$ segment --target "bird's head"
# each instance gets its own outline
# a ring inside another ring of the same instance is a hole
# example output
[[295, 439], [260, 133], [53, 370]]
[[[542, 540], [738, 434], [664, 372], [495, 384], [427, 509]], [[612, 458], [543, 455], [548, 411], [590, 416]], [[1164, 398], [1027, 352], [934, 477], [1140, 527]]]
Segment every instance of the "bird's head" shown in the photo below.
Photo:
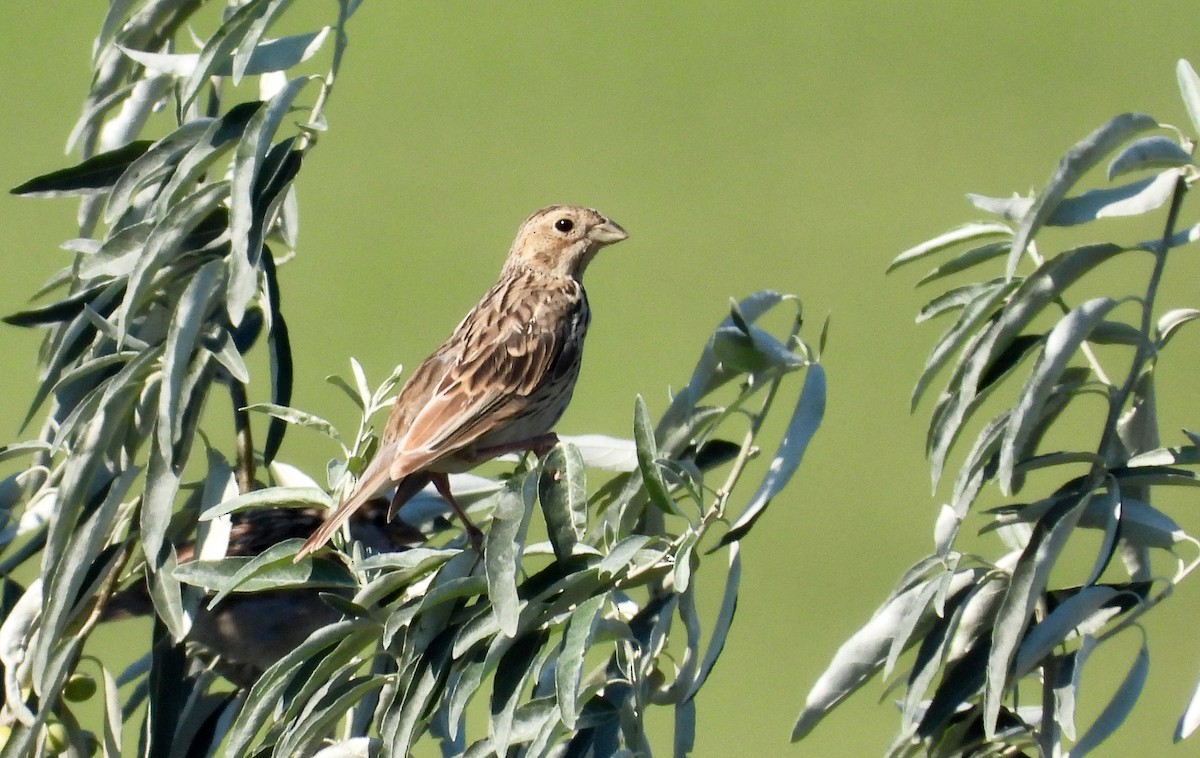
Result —
[[578, 279], [600, 248], [626, 239], [628, 235], [619, 225], [592, 208], [558, 205], [539, 210], [528, 218], [519, 229], [508, 258], [509, 262]]

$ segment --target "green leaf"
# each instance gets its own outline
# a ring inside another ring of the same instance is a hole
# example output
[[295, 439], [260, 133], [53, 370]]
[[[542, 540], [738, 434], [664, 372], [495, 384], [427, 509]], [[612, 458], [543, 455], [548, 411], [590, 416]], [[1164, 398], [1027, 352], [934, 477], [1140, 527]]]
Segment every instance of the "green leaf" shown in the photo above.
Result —
[[210, 305], [219, 285], [218, 275], [222, 266], [221, 261], [210, 261], [198, 270], [179, 299], [167, 333], [162, 362], [163, 366], [162, 388], [159, 394], [159, 409], [157, 425], [158, 442], [164, 452], [172, 450], [182, 434], [176, 424], [179, 415], [185, 371], [189, 365], [199, 335], [205, 324]]
[[1072, 147], [1062, 159], [1051, 178], [1030, 209], [1023, 217], [1014, 237], [1007, 265], [1007, 274], [1010, 279], [1015, 276], [1017, 266], [1028, 245], [1042, 225], [1051, 217], [1066, 194], [1082, 175], [1097, 164], [1122, 143], [1138, 133], [1156, 128], [1158, 124], [1152, 117], [1137, 113], [1127, 113], [1115, 117]]
[[601, 612], [607, 599], [605, 595], [599, 595], [582, 602], [572, 613], [563, 632], [561, 647], [555, 672], [555, 689], [562, 720], [568, 729], [575, 729], [577, 720], [582, 709], [579, 699], [583, 667], [594, 636]]
[[203, 512], [199, 515], [199, 520], [210, 520], [237, 511], [253, 508], [301, 508], [318, 507], [324, 509], [332, 509], [335, 505], [331, 496], [322, 489], [309, 487], [270, 487], [252, 491], [237, 496]]
[[335, 427], [328, 421], [314, 414], [292, 408], [284, 407], [269, 403], [257, 403], [246, 406], [245, 410], [262, 413], [272, 417], [281, 419], [287, 423], [312, 429], [341, 444], [341, 438]]
[[484, 550], [484, 563], [489, 596], [500, 628], [508, 638], [516, 637], [521, 606], [516, 579], [520, 566], [536, 485], [535, 471], [524, 476], [512, 478], [498, 496], [490, 527], [485, 537]]
[[658, 453], [654, 432], [644, 400], [639, 394], [635, 399], [634, 416], [634, 439], [636, 444], [638, 461], [644, 485], [652, 503], [665, 513], [674, 513], [677, 509], [657, 462]]
[[119, 148], [93, 156], [74, 166], [56, 171], [31, 179], [11, 190], [11, 194], [30, 197], [57, 197], [93, 195], [108, 191], [131, 164], [149, 149], [151, 141], [134, 141]]
[[[318, 559], [294, 564], [290, 561], [269, 560], [270, 565], [263, 565], [258, 556], [235, 556], [214, 560], [195, 560], [180, 564], [171, 573], [181, 583], [221, 593], [223, 597], [232, 592], [250, 593], [291, 588], [337, 588], [353, 590], [358, 586], [341, 565], [328, 560]], [[289, 544], [294, 553], [297, 543]], [[209, 605], [215, 605], [216, 598]]]
[[561, 442], [546, 454], [540, 465], [540, 475], [538, 483], [538, 499], [546, 521], [548, 534], [554, 553], [560, 562], [568, 559], [572, 554], [576, 543], [582, 539], [587, 527], [587, 514], [588, 496], [583, 457], [574, 445]]
[[747, 534], [772, 500], [790, 480], [800, 463], [810, 441], [822, 422], [825, 410], [826, 388], [825, 372], [821, 364], [810, 364], [806, 371], [805, 380], [798, 402], [766, 474], [750, 501], [726, 534], [722, 538], [719, 544], [724, 545], [742, 538]]

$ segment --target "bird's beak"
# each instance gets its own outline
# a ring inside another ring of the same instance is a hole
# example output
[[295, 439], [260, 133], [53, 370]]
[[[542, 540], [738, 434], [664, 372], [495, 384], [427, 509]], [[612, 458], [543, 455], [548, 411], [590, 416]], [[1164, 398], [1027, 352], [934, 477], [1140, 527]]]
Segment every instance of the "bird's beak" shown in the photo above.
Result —
[[610, 219], [606, 218], [602, 223], [592, 228], [588, 233], [588, 237], [594, 241], [601, 244], [611, 244], [622, 241], [628, 237], [628, 233], [620, 226]]

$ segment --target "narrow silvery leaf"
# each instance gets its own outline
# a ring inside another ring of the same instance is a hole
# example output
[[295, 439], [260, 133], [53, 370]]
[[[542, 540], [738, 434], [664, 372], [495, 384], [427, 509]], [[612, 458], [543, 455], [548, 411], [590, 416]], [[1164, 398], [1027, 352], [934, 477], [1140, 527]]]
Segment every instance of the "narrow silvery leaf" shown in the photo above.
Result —
[[564, 561], [572, 555], [576, 543], [583, 538], [587, 525], [587, 498], [586, 476], [582, 457], [574, 445], [559, 443], [541, 460], [538, 490], [538, 497], [546, 522], [549, 540], [559, 561]]
[[1118, 539], [1123, 536], [1122, 511], [1122, 499], [1119, 485], [1112, 481], [1102, 494], [1093, 495], [1080, 519], [1080, 526], [1089, 513], [1105, 514], [1104, 535], [1092, 568], [1084, 585], [1089, 586], [1097, 582], [1109, 565], [1118, 548]]
[[1095, 327], [1119, 302], [1107, 297], [1098, 297], [1079, 305], [1058, 322], [1047, 336], [1044, 348], [1014, 407], [1000, 450], [1000, 464], [998, 480], [1002, 489], [1007, 495], [1011, 490], [1014, 466], [1030, 452], [1024, 448], [1042, 417], [1043, 406], [1070, 360]]
[[654, 432], [646, 405], [642, 397], [638, 395], [635, 399], [634, 418], [634, 437], [637, 449], [637, 457], [644, 485], [651, 502], [662, 511], [669, 513], [676, 511], [676, 506], [665, 481], [661, 469], [657, 463], [658, 452]]
[[[281, 13], [291, 4], [291, 0], [268, 0], [266, 7], [257, 13], [257, 17], [250, 24], [233, 54], [230, 68], [234, 84], [238, 84], [246, 74], [262, 73], [253, 69], [253, 65], [261, 50], [271, 43], [261, 43], [267, 30]], [[277, 68], [268, 68], [267, 71], [290, 67], [300, 60], [297, 60]], [[308, 45], [301, 46], [301, 51]], [[324, 39], [324, 32], [320, 36]]]
[[1110, 700], [1090, 728], [1082, 735], [1069, 754], [1072, 758], [1081, 758], [1098, 746], [1120, 727], [1136, 703], [1142, 691], [1149, 670], [1149, 653], [1144, 640], [1132, 665]]
[[934, 298], [925, 304], [919, 311], [915, 319], [915, 323], [921, 323], [953, 310], [963, 309], [973, 303], [985, 299], [1002, 286], [1005, 280], [1001, 278], [995, 278], [987, 281], [952, 288]]
[[322, 688], [319, 698], [312, 698], [318, 705], [287, 721], [287, 727], [278, 747], [280, 755], [304, 755], [311, 751], [349, 710], [389, 682], [389, 678], [369, 675], [353, 677], [348, 675], [361, 665], [358, 661], [346, 665], [336, 678], [332, 679], [329, 686]]
[[244, 509], [253, 508], [279, 508], [286, 507], [301, 508], [316, 507], [331, 509], [335, 506], [331, 496], [320, 488], [310, 487], [270, 487], [245, 493], [217, 505], [200, 514], [200, 520], [208, 520]]
[[1178, 742], [1189, 737], [1200, 724], [1200, 681], [1198, 681], [1194, 688], [1186, 706], [1178, 721], [1174, 735], [1174, 740]]
[[568, 443], [577, 449], [587, 467], [616, 472], [631, 472], [637, 469], [636, 444], [630, 439], [613, 437], [600, 434], [585, 434], [583, 435], [559, 435], [560, 442]]
[[354, 618], [337, 622], [317, 630], [305, 641], [266, 670], [251, 689], [229, 732], [229, 743], [225, 746], [228, 755], [241, 755], [251, 752], [248, 748], [278, 707], [285, 689], [290, 683], [292, 677], [302, 664], [350, 636], [373, 630], [376, 625], [372, 619]]
[[1200, 79], [1191, 65], [1186, 59], [1180, 59], [1176, 66], [1176, 73], [1181, 95], [1190, 117], [1195, 133], [1200, 133]]
[[[874, 613], [870, 621], [856, 632], [839, 648], [830, 664], [815, 683], [807, 696], [805, 705], [793, 728], [791, 739], [795, 742], [807, 735], [828, 712], [859, 688], [884, 666], [893, 640], [903, 618], [912, 604], [918, 602], [926, 582], [922, 582], [897, 595]], [[957, 572], [951, 583], [951, 595], [972, 585], [984, 573], [978, 569]], [[930, 611], [918, 626], [915, 635], [921, 636], [934, 616]]]
[[738, 543], [734, 543], [729, 546], [729, 566], [722, 598], [703, 658], [685, 697], [686, 701], [691, 702], [707, 679], [722, 652], [736, 612], [741, 573], [740, 547]]
[[134, 197], [135, 193], [155, 178], [161, 178], [174, 169], [181, 155], [194, 146], [209, 131], [214, 119], [201, 118], [186, 123], [156, 142], [139, 157], [132, 162], [114, 185], [107, 199], [104, 218], [106, 223], [112, 224], [127, 210]]
[[986, 261], [1002, 256], [1008, 252], [1010, 243], [1006, 241], [989, 243], [969, 250], [933, 269], [924, 276], [917, 282], [917, 286], [966, 270]]
[[1172, 309], [1158, 318], [1156, 326], [1158, 337], [1158, 344], [1160, 348], [1165, 345], [1178, 328], [1184, 324], [1200, 318], [1200, 310], [1192, 308]]
[[624, 538], [613, 547], [597, 567], [598, 571], [601, 577], [616, 575], [626, 568], [636, 553], [651, 541], [649, 536], [635, 534]]
[[336, 442], [341, 443], [341, 438], [335, 427], [328, 421], [316, 415], [296, 409], [279, 406], [269, 403], [257, 403], [246, 406], [246, 410], [263, 413], [272, 417], [281, 419], [291, 424], [310, 428], [328, 437]]
[[887, 273], [907, 263], [948, 248], [963, 242], [990, 236], [1004, 235], [1009, 236], [1013, 233], [1007, 225], [991, 222], [974, 222], [962, 225], [902, 252], [888, 266]]
[[[271, 383], [271, 400], [274, 405], [287, 407], [291, 404], [293, 388], [293, 360], [289, 332], [281, 307], [281, 294], [277, 275], [275, 258], [269, 248], [264, 248], [262, 262], [268, 304], [268, 343]], [[276, 456], [284, 438], [286, 421], [272, 416], [263, 449], [263, 459], [269, 464]]]
[[181, 477], [172, 468], [156, 443], [152, 444], [146, 474], [146, 488], [140, 512], [143, 548], [148, 558], [156, 568], [159, 564], [159, 557], [164, 544], [167, 527], [173, 512], [174, 500], [179, 488]]
[[526, 493], [528, 482], [537, 485], [532, 473], [526, 476], [514, 478], [500, 493], [484, 543], [484, 563], [489, 595], [499, 627], [507, 637], [512, 638], [517, 634], [521, 602], [518, 596], [516, 580], [520, 565], [533, 497], [533, 492]]
[[1108, 176], [1110, 180], [1124, 174], [1146, 169], [1160, 169], [1194, 165], [1194, 160], [1190, 154], [1174, 140], [1160, 135], [1155, 135], [1135, 140], [1113, 159], [1108, 168]]
[[245, 69], [239, 72], [235, 70], [236, 58], [232, 63], [218, 65], [215, 70], [218, 75], [229, 75], [239, 78], [243, 75], [261, 75], [269, 72], [284, 71], [309, 59], [319, 51], [332, 27], [322, 27], [319, 31], [288, 36], [264, 41], [253, 47], [250, 55], [245, 58], [246, 62]]
[[230, 227], [232, 250], [230, 256], [230, 294], [227, 306], [231, 321], [236, 326], [240, 321], [257, 285], [256, 266], [259, 256], [264, 219], [254, 219], [253, 190], [263, 160], [266, 156], [277, 128], [301, 90], [310, 80], [307, 76], [291, 80], [282, 91], [252, 117], [235, 152], [231, 190]]
[[995, 360], [1015, 342], [1029, 323], [1069, 285], [1100, 264], [1125, 251], [1122, 247], [1111, 244], [1096, 244], [1072, 249], [1048, 260], [1026, 278], [1010, 299], [999, 321], [989, 329], [984, 340], [972, 350], [971, 355], [960, 371], [956, 369], [952, 384], [958, 391], [945, 394], [930, 424], [929, 454], [936, 484], [941, 466], [962, 425], [974, 408], [981, 382]]
[[1077, 628], [1086, 625], [1090, 618], [1121, 593], [1110, 587], [1094, 585], [1084, 587], [1061, 603], [1049, 614], [1029, 630], [1022, 641], [1013, 664], [1013, 679], [1018, 679], [1029, 673], [1060, 645], [1076, 632]]
[[579, 700], [582, 672], [602, 608], [607, 598], [603, 595], [598, 595], [582, 602], [572, 613], [563, 634], [561, 649], [555, 671], [555, 690], [562, 719], [568, 729], [574, 729], [581, 709]]
[[1017, 285], [1015, 281], [1000, 281], [978, 289], [967, 303], [955, 324], [943, 334], [933, 348], [912, 393], [910, 407], [915, 408], [928, 385], [956, 351], [963, 347], [994, 314]]
[[1010, 278], [1015, 276], [1018, 264], [1028, 245], [1042, 225], [1052, 216], [1061, 201], [1082, 175], [1097, 164], [1122, 143], [1141, 132], [1158, 127], [1157, 122], [1148, 115], [1136, 113], [1127, 113], [1115, 117], [1072, 147], [1062, 159], [1046, 186], [1038, 196], [1033, 205], [1023, 217], [1015, 235], [1007, 265], [1007, 274]]
[[513, 721], [518, 703], [535, 666], [534, 661], [542, 651], [549, 634], [544, 632], [534, 632], [517, 639], [499, 660], [493, 678], [494, 683], [491, 704], [491, 715], [488, 732], [497, 755], [508, 754], [513, 734]]
[[266, 3], [262, 0], [251, 0], [240, 7], [231, 15], [225, 19], [217, 31], [206, 41], [196, 64], [189, 77], [182, 85], [178, 96], [181, 110], [186, 110], [199, 95], [201, 90], [213, 74], [216, 66], [222, 61], [227, 59], [243, 40], [251, 24], [264, 12]]
[[1112, 188], [1091, 190], [1078, 196], [1064, 199], [1045, 222], [1046, 226], [1071, 226], [1090, 222], [1100, 218], [1139, 215], [1160, 207], [1170, 198], [1181, 175], [1177, 168], [1162, 172], [1155, 177]]
[[243, 133], [249, 121], [264, 105], [260, 102], [247, 102], [236, 105], [209, 126], [193, 147], [180, 158], [166, 186], [160, 191], [147, 212], [148, 217], [160, 218], [165, 215], [184, 197], [193, 190], [206, 172], [212, 169], [215, 162], [232, 148]]
[[1035, 527], [1029, 541], [1012, 573], [1008, 588], [998, 614], [987, 664], [987, 681], [984, 693], [984, 727], [986, 735], [994, 735], [1002, 701], [1009, 689], [1011, 664], [1029, 623], [1034, 608], [1046, 585], [1050, 572], [1080, 517], [1085, 502], [1069, 499], [1056, 504]]
[[[968, 201], [977, 208], [986, 212], [995, 214], [1013, 222], [1020, 222], [1034, 204], [1034, 199], [1020, 196], [1015, 194], [1007, 198], [999, 198], [986, 196], [968, 192], [967, 197]], [[1011, 228], [1008, 233], [1012, 234]]]
[[[666, 435], [680, 426], [691, 416], [695, 407], [705, 395], [737, 376], [735, 372], [722, 368], [714, 354], [711, 341], [703, 352], [685, 388], [676, 394], [667, 410], [660, 419], [656, 433]], [[766, 290], [754, 293], [737, 303], [737, 309], [743, 321], [752, 322], [785, 300], [794, 299], [777, 292]], [[725, 318], [717, 327], [735, 326], [732, 315]]]
[[810, 364], [806, 370], [805, 381], [797, 404], [778, 448], [759, 487], [730, 529], [721, 539], [721, 545], [743, 538], [765, 510], [770, 501], [783, 489], [797, 469], [810, 442], [822, 421], [825, 409], [826, 390], [825, 373], [821, 364]]
[[158, 443], [164, 452], [172, 450], [179, 436], [176, 424], [182, 392], [184, 373], [191, 359], [199, 333], [205, 324], [205, 318], [218, 285], [219, 272], [222, 266], [221, 261], [210, 261], [197, 271], [180, 297], [167, 334], [163, 357], [163, 372], [162, 387], [159, 394], [159, 411], [157, 427]]

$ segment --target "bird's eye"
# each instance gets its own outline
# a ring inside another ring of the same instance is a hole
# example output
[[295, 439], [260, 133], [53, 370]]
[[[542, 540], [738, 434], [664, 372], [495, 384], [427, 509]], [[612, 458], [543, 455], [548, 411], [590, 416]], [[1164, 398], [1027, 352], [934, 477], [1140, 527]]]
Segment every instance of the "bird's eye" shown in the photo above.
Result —
[[559, 231], [565, 233], [570, 232], [574, 227], [574, 222], [568, 218], [560, 218], [555, 222], [554, 227]]

